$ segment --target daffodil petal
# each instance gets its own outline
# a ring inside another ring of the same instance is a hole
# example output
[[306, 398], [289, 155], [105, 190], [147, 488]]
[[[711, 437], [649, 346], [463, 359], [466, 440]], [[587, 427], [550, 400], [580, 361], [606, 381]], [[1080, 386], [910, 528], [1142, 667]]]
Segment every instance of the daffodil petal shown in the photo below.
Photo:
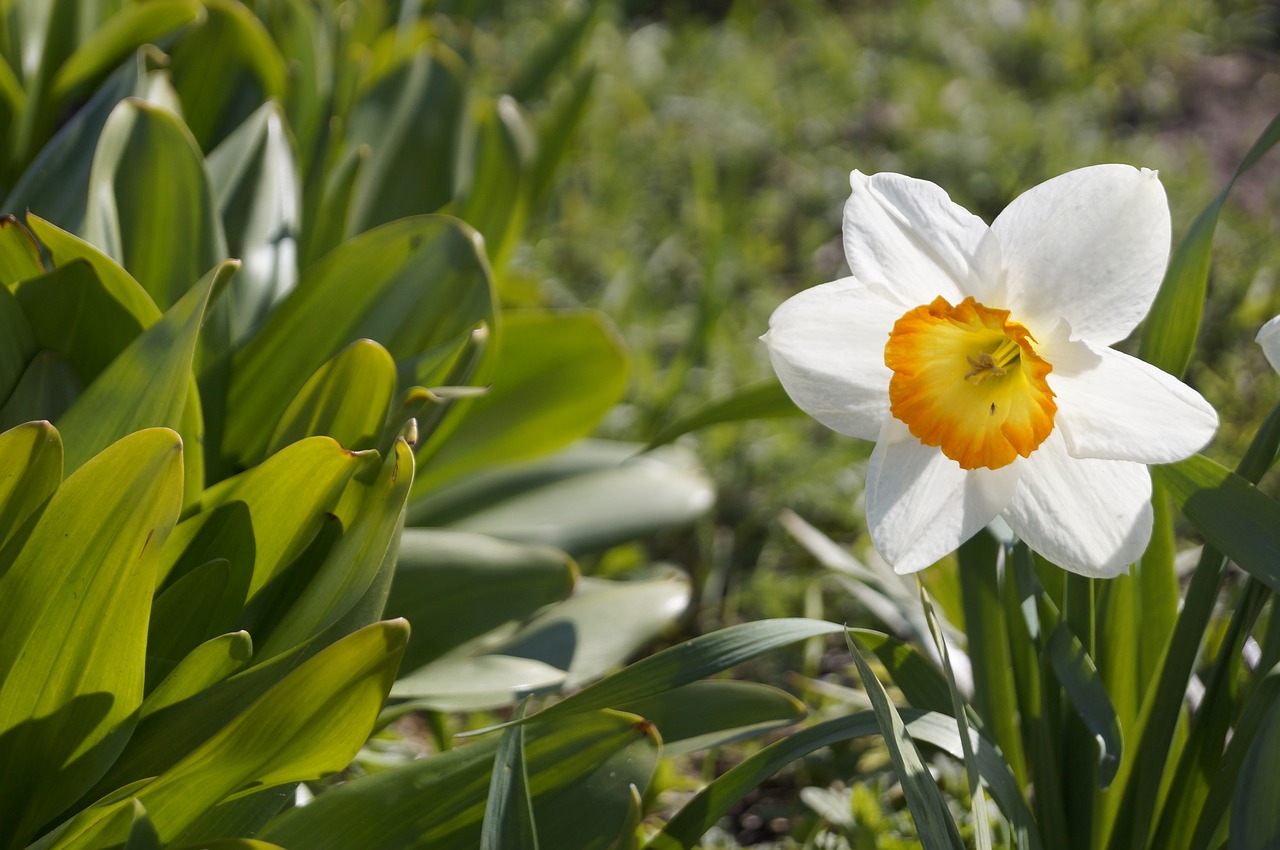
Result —
[[1055, 423], [1062, 431], [1068, 453], [1075, 457], [1133, 461], [1147, 464], [1176, 462], [1196, 453], [1210, 441], [1219, 423], [1216, 411], [1199, 393], [1160, 369], [1119, 351], [1078, 341], [1055, 347], [1049, 383], [1056, 395], [1058, 410]]
[[1158, 290], [1170, 253], [1170, 212], [1163, 187], [1154, 171], [1113, 164], [1084, 168], [1058, 176], [1021, 194], [991, 224], [1001, 244], [1005, 266], [1006, 307], [1035, 333], [1047, 331], [1065, 318], [1076, 337], [1107, 346], [1125, 338], [1147, 313]]
[[884, 347], [901, 308], [872, 293], [851, 277], [802, 291], [779, 306], [772, 316], [768, 333], [764, 337], [775, 372], [789, 395], [801, 409], [825, 425], [845, 435], [871, 440], [878, 436], [889, 409], [888, 389], [891, 373], [884, 361]]
[[1276, 371], [1280, 373], [1280, 316], [1276, 316], [1263, 325], [1256, 336], [1256, 340], [1261, 346], [1268, 361]]
[[899, 573], [909, 573], [925, 568], [951, 552], [996, 517], [1012, 498], [1019, 478], [1019, 463], [997, 469], [964, 470], [934, 447], [922, 445], [901, 422], [892, 419], [886, 422], [868, 465], [866, 492], [866, 512], [871, 538], [879, 553]]
[[930, 182], [890, 173], [867, 176], [855, 170], [851, 176], [852, 193], [845, 206], [843, 235], [846, 257], [854, 278], [907, 308], [928, 304], [940, 295], [954, 305], [968, 295], [982, 296], [980, 282], [987, 276], [979, 270], [1000, 253], [998, 247], [981, 245], [989, 229], [983, 221], [952, 202], [944, 190]]
[[1072, 458], [1067, 452], [1065, 442], [1056, 432], [1021, 464], [1021, 476], [1011, 501], [1002, 515], [1013, 531], [1035, 551], [1068, 570], [1087, 576], [1106, 578], [1124, 574], [1146, 549], [1152, 530], [1151, 481], [1146, 465], [1125, 461]]

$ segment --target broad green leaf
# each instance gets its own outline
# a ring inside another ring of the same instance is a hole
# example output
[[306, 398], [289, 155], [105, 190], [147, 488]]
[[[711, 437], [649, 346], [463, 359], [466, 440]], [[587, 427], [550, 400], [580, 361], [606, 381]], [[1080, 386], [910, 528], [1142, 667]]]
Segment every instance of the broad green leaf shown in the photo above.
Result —
[[394, 564], [402, 526], [404, 508], [413, 479], [413, 454], [402, 438], [393, 447], [372, 485], [359, 495], [360, 505], [356, 516], [314, 576], [264, 642], [260, 657], [268, 658], [300, 643], [330, 626], [356, 605], [373, 583], [381, 568]]
[[[36, 339], [24, 312], [15, 296], [4, 286], [0, 285], [0, 404], [7, 399], [17, 385], [37, 350]], [[0, 239], [7, 230], [2, 227], [4, 221], [0, 219]]]
[[1154, 478], [1165, 486], [1173, 499], [1210, 544], [1229, 557], [1248, 573], [1274, 590], [1280, 592], [1280, 504], [1260, 492], [1245, 479], [1203, 455], [1198, 455], [1177, 463], [1153, 467]]
[[242, 838], [230, 838], [211, 841], [201, 842], [197, 844], [185, 845], [177, 850], [286, 850], [286, 849], [270, 843], [254, 839]]
[[168, 110], [131, 97], [118, 104], [102, 129], [91, 172], [85, 237], [129, 270], [160, 307], [166, 308], [175, 303], [202, 274], [228, 257], [226, 245], [202, 155], [185, 123]]
[[24, 423], [0, 434], [0, 549], [22, 531], [28, 520], [38, 512], [59, 487], [63, 474], [63, 449], [60, 435], [47, 421]]
[[[742, 798], [790, 763], [824, 747], [855, 738], [878, 734], [880, 728], [874, 712], [865, 711], [827, 721], [794, 733], [750, 756], [708, 784], [683, 806], [645, 846], [651, 850], [689, 850], [697, 845], [702, 836]], [[971, 737], [983, 780], [995, 801], [1019, 837], [1020, 847], [1041, 850], [1039, 831], [1023, 797], [1023, 793], [997, 748], [971, 731]], [[911, 738], [938, 747], [957, 758], [963, 756], [954, 717], [904, 708], [901, 713]]]
[[531, 130], [515, 99], [502, 95], [496, 100], [474, 106], [472, 146], [459, 169], [455, 209], [458, 216], [473, 226], [484, 237], [487, 253], [496, 268], [502, 269], [512, 235], [519, 232], [526, 216], [528, 187], [524, 185], [529, 166], [532, 160], [534, 143]]
[[918, 648], [881, 632], [862, 629], [849, 629], [850, 633], [875, 654], [911, 707], [947, 714], [953, 710], [948, 682], [942, 672]]
[[350, 113], [344, 142], [351, 151], [367, 146], [371, 154], [359, 169], [348, 219], [347, 238], [382, 224], [410, 216], [437, 212], [453, 198], [460, 128], [463, 123], [469, 72], [465, 62], [444, 44], [432, 39], [385, 71], [362, 92]]
[[270, 455], [287, 445], [307, 437], [321, 435], [330, 436], [345, 447], [356, 450], [374, 448], [382, 432], [396, 384], [395, 364], [388, 352], [375, 342], [366, 339], [353, 342], [327, 362], [310, 378], [286, 408], [272, 435], [266, 454]]
[[447, 217], [422, 217], [393, 222], [345, 243], [304, 272], [298, 287], [276, 306], [261, 331], [234, 356], [228, 406], [228, 420], [223, 443], [225, 455], [244, 464], [254, 462], [265, 448], [272, 431], [262, 423], [277, 423], [290, 402], [316, 370], [350, 343], [365, 337], [381, 343], [400, 364], [433, 347], [465, 337], [478, 322], [492, 322], [494, 306], [489, 269], [477, 247], [474, 231]]
[[576, 569], [565, 553], [547, 547], [509, 543], [478, 535], [447, 531], [409, 528], [403, 532], [396, 571], [386, 606], [387, 616], [404, 616], [413, 627], [403, 666], [406, 673], [505, 626], [526, 620], [541, 608], [564, 599], [574, 587]]
[[208, 151], [233, 131], [263, 102], [284, 97], [288, 79], [287, 65], [263, 24], [246, 6], [236, 0], [203, 0], [205, 15], [201, 27], [184, 37], [171, 51], [173, 80], [182, 102], [185, 119], [200, 147]]
[[1213, 237], [1220, 212], [1234, 183], [1280, 140], [1280, 115], [1264, 130], [1246, 155], [1229, 182], [1200, 214], [1174, 251], [1159, 292], [1145, 321], [1139, 353], [1144, 360], [1178, 377], [1183, 374], [1190, 360], [1204, 307]]
[[81, 391], [82, 385], [73, 367], [59, 354], [49, 351], [41, 351], [30, 362], [0, 410], [0, 428], [6, 429], [28, 421], [40, 419], [56, 419], [69, 408]]
[[350, 150], [326, 176], [322, 187], [315, 192], [320, 195], [315, 214], [309, 217], [303, 216], [303, 251], [301, 267], [308, 267], [329, 252], [340, 245], [349, 229], [349, 214], [353, 195], [361, 170], [371, 153], [367, 144]]
[[152, 428], [124, 438], [84, 465], [58, 488], [20, 551], [11, 546], [0, 552], [5, 568], [0, 578], [0, 598], [5, 598], [8, 614], [0, 624], [0, 812], [9, 846], [22, 846], [42, 824], [87, 791], [124, 748], [142, 699], [147, 612], [159, 551], [177, 518], [181, 502], [181, 442], [173, 431]]
[[60, 103], [97, 82], [144, 44], [153, 43], [167, 34], [196, 20], [201, 14], [201, 4], [188, 0], [150, 0], [150, 2], [126, 5], [91, 31], [88, 38], [81, 42], [53, 78], [49, 97]]
[[122, 850], [163, 850], [157, 833], [141, 802], [135, 799], [132, 803], [132, 821], [127, 839]]
[[[365, 741], [394, 677], [409, 627], [402, 620], [373, 624], [332, 645], [300, 665], [220, 731], [164, 773], [132, 792], [145, 806], [162, 840], [168, 841], [218, 803], [249, 792], [291, 782], [320, 778], [345, 768]], [[89, 835], [95, 820], [121, 803], [95, 806], [73, 821], [55, 846], [67, 850], [92, 846], [80, 839]]]
[[622, 581], [581, 577], [568, 600], [550, 607], [493, 650], [502, 654], [536, 659], [569, 672], [565, 687], [576, 687], [622, 664], [674, 625], [688, 607], [692, 594], [689, 578], [679, 570], [667, 568], [639, 574]]
[[512, 540], [548, 544], [575, 554], [602, 550], [623, 542], [694, 522], [711, 508], [715, 498], [714, 485], [692, 451], [673, 448], [636, 457], [637, 445], [596, 443], [582, 449], [586, 457], [577, 457], [579, 446], [569, 450], [568, 454], [462, 479], [446, 493], [428, 493], [415, 509], [434, 503], [455, 514], [479, 501], [474, 497], [482, 492], [488, 499], [479, 509], [448, 522], [448, 527]]
[[926, 847], [933, 848], [950, 847], [963, 850], [964, 844], [940, 790], [926, 767], [904, 722], [863, 655], [864, 647], [857, 646], [857, 639], [846, 633], [850, 652], [857, 667], [863, 687], [869, 697], [882, 735], [886, 744], [918, 834]]
[[238, 631], [212, 638], [193, 649], [146, 697], [141, 705], [140, 719], [192, 697], [243, 669], [252, 659], [252, 642], [248, 632]]
[[661, 693], [728, 669], [737, 664], [765, 653], [819, 635], [832, 634], [843, 631], [843, 627], [825, 621], [796, 618], [782, 618], [741, 624], [700, 636], [642, 659], [598, 682], [592, 684], [559, 702], [529, 717], [525, 721], [538, 721], [631, 702]]
[[653, 437], [646, 448], [650, 450], [674, 440], [681, 435], [713, 425], [757, 419], [785, 417], [799, 415], [800, 411], [775, 378], [742, 389], [726, 397], [711, 401], [663, 428]]
[[[102, 448], [129, 433], [148, 427], [161, 426], [179, 430], [193, 380], [192, 369], [198, 335], [208, 305], [239, 265], [229, 260], [210, 271], [157, 322], [145, 330], [92, 382], [57, 423], [67, 445], [66, 464], [73, 471]], [[200, 432], [182, 434], [193, 458], [200, 453]], [[197, 479], [187, 484], [198, 488], [203, 482]]]
[[41, 275], [44, 271], [40, 258], [37, 244], [29, 231], [12, 215], [0, 216], [0, 284], [11, 288], [17, 281]]
[[258, 329], [270, 308], [296, 286], [299, 266], [298, 245], [302, 202], [297, 166], [279, 104], [272, 102], [263, 105], [207, 156], [207, 164], [230, 255], [242, 259], [243, 265], [228, 294], [232, 345], [237, 346]]
[[570, 150], [574, 136], [587, 110], [596, 76], [594, 67], [585, 67], [577, 73], [567, 87], [541, 114], [537, 130], [537, 143], [534, 159], [529, 168], [527, 197], [530, 210], [542, 209], [552, 186], [556, 170]]
[[[433, 850], [471, 850], [478, 845], [498, 738], [493, 737], [355, 780], [318, 796], [309, 805], [282, 813], [258, 837], [297, 850], [336, 847], [429, 847]], [[625, 783], [633, 782], [643, 791], [658, 751], [650, 726], [632, 715], [615, 712], [592, 712], [528, 728], [525, 737], [525, 764], [542, 846], [591, 847], [580, 835], [610, 841], [625, 820], [602, 806], [600, 796], [630, 804]]]
[[419, 494], [472, 470], [535, 457], [563, 447], [588, 433], [621, 397], [627, 383], [629, 360], [615, 329], [602, 314], [585, 310], [565, 311], [505, 311], [490, 391], [467, 408], [464, 423], [422, 466], [414, 491]]
[[[495, 757], [485, 813], [482, 824], [480, 850], [499, 850], [516, 847], [538, 850], [538, 839], [525, 762], [525, 726], [516, 725], [510, 727], [504, 732]], [[515, 714], [514, 720], [523, 716], [524, 707], [523, 703]]]
[[147, 644], [147, 664], [146, 689], [147, 694], [199, 645], [231, 628], [239, 614], [245, 593], [248, 575], [247, 571], [234, 572], [228, 559], [218, 558], [187, 572], [166, 586], [153, 601]]
[[[194, 507], [198, 511], [178, 525], [164, 553], [159, 576], [161, 582], [182, 565], [189, 569], [219, 557], [227, 557], [235, 567], [237, 558], [226, 549], [240, 545], [246, 534], [254, 544], [252, 575], [247, 598], [251, 599], [305, 549], [319, 529], [323, 518], [335, 509], [349, 479], [366, 465], [367, 456], [347, 451], [330, 438], [314, 437], [291, 445], [255, 467], [205, 490]], [[240, 501], [247, 507], [247, 514], [233, 509], [213, 510]], [[214, 534], [201, 535], [208, 526]], [[243, 526], [247, 517], [249, 528]]]
[[719, 746], [734, 741], [767, 733], [802, 721], [806, 715], [806, 707], [791, 695], [768, 685], [732, 680], [696, 681], [661, 694], [624, 704], [618, 709], [642, 716], [655, 725], [662, 739], [664, 757]]
[[1275, 701], [1252, 742], [1241, 766], [1233, 797], [1230, 824], [1230, 847], [1245, 850], [1262, 850], [1276, 847], [1280, 842], [1280, 807], [1275, 806], [1275, 768], [1280, 759], [1280, 701]]
[[[160, 318], [161, 312], [145, 289], [116, 261], [98, 248], [35, 214], [28, 214], [27, 221], [31, 230], [48, 249], [55, 269], [83, 259], [92, 267], [99, 287], [131, 316], [140, 328], [148, 327]], [[95, 305], [91, 316], [100, 308]]]
[[[495, 654], [466, 657], [450, 657], [434, 661], [399, 678], [390, 693], [393, 698], [410, 700], [407, 707], [444, 711], [469, 711], [510, 706], [527, 694], [544, 691], [563, 685], [568, 674], [563, 670], [536, 659]], [[396, 706], [395, 713], [400, 715], [406, 707]]]

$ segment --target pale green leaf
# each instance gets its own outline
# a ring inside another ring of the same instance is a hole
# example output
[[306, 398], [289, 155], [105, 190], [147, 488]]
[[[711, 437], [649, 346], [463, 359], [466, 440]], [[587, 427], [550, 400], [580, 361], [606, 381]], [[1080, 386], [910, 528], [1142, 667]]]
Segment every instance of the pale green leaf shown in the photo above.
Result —
[[252, 640], [247, 632], [239, 631], [215, 637], [194, 648], [146, 697], [141, 705], [140, 719], [200, 694], [204, 690], [238, 672], [248, 664], [252, 657]]
[[58, 488], [63, 477], [63, 448], [59, 434], [48, 422], [40, 421], [20, 425], [0, 434], [0, 549], [18, 534], [25, 533], [24, 526], [45, 504]]
[[728, 680], [694, 682], [660, 694], [621, 705], [618, 709], [642, 716], [655, 725], [662, 739], [664, 757], [723, 745], [735, 741], [764, 734], [802, 721], [807, 713], [804, 705], [790, 694], [770, 686], [751, 682]]

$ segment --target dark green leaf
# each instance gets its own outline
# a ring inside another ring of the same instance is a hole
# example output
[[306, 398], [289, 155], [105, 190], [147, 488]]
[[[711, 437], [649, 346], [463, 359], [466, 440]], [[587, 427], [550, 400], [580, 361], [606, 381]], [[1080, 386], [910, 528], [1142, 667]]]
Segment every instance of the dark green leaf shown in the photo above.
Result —
[[729, 422], [800, 415], [800, 411], [791, 400], [779, 382], [775, 379], [746, 387], [726, 397], [710, 402], [660, 430], [645, 448], [649, 450], [668, 443], [682, 435], [709, 426]]

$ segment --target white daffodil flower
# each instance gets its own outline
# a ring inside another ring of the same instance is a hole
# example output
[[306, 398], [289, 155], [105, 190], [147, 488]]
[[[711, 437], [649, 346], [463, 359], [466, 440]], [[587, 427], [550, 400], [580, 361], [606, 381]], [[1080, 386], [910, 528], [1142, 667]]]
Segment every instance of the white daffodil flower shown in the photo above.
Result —
[[1268, 361], [1276, 371], [1280, 373], [1280, 316], [1276, 316], [1264, 324], [1257, 334], [1255, 340], [1261, 346]]
[[765, 338], [774, 368], [790, 396], [804, 411], [840, 433], [877, 442], [869, 462], [866, 499], [868, 525], [874, 546], [900, 574], [922, 569], [943, 557], [999, 515], [1030, 547], [1062, 566], [1088, 576], [1109, 577], [1124, 573], [1146, 548], [1153, 525], [1149, 465], [1181, 460], [1205, 446], [1217, 428], [1217, 413], [1197, 392], [1153, 366], [1109, 347], [1129, 335], [1153, 303], [1169, 256], [1170, 219], [1166, 196], [1155, 172], [1122, 165], [1099, 165], [1063, 174], [1022, 194], [989, 225], [957, 205], [933, 183], [895, 174], [853, 175], [844, 215], [844, 248], [853, 275], [792, 296], [774, 312]]

